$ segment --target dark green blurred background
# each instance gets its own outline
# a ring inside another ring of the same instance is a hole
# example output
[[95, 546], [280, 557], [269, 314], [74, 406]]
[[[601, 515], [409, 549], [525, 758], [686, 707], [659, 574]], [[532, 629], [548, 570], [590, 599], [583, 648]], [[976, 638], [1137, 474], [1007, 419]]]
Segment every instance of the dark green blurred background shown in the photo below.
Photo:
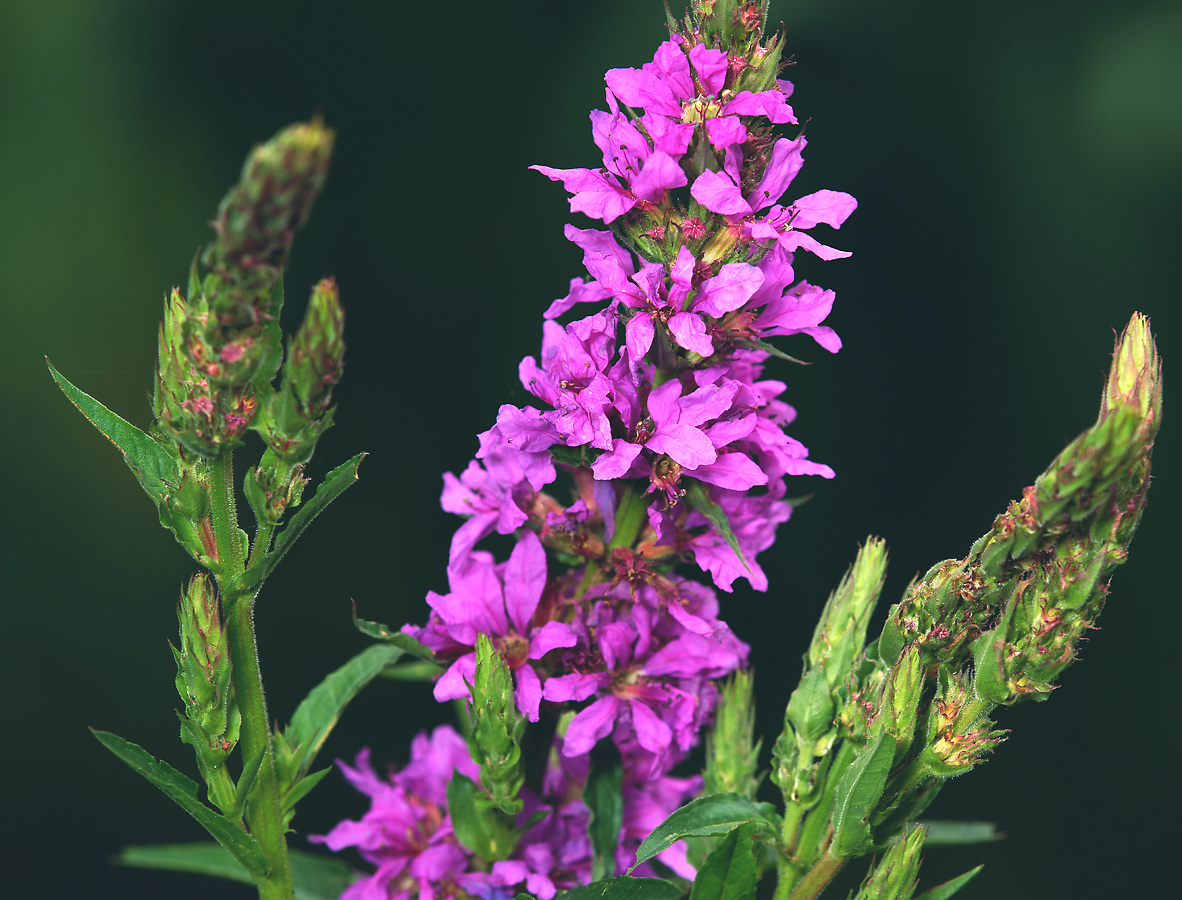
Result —
[[[164, 531], [116, 452], [71, 408], [46, 375], [42, 357], [130, 420], [146, 426], [157, 320], [166, 287], [182, 282], [215, 208], [253, 142], [318, 111], [340, 135], [328, 189], [296, 246], [284, 325], [294, 328], [313, 280], [335, 272], [348, 312], [349, 360], [337, 420], [313, 463], [317, 476], [359, 449], [370, 451], [360, 482], [319, 522], [261, 595], [256, 618], [272, 714], [283, 719], [323, 674], [366, 645], [349, 624], [350, 597], [364, 616], [394, 624], [425, 619], [424, 593], [444, 588], [447, 541], [458, 522], [437, 509], [441, 471], [462, 469], [501, 402], [523, 402], [515, 364], [538, 349], [541, 310], [580, 272], [578, 251], [562, 239], [566, 193], [526, 167], [595, 165], [586, 111], [603, 103], [602, 71], [646, 62], [664, 34], [659, 1], [376, 3], [7, 0], [0, 4], [0, 372], [3, 406], [3, 732], [4, 894], [49, 897], [251, 897], [248, 888], [107, 866], [122, 844], [201, 839], [201, 828], [94, 742], [85, 726], [114, 730], [195, 775], [190, 750], [178, 743], [170, 638], [176, 594], [193, 565]], [[773, 0], [773, 19], [787, 21], [797, 116], [810, 120], [808, 162], [791, 196], [825, 187], [853, 192], [862, 205], [832, 243], [855, 253], [849, 261], [801, 260], [800, 273], [839, 293], [832, 319], [846, 346], [833, 358], [802, 338], [787, 349], [817, 364], [778, 371], [801, 415], [793, 430], [839, 477], [798, 486], [816, 493], [762, 558], [774, 588], [725, 598], [724, 614], [754, 650], [762, 731], [773, 739], [817, 610], [867, 533], [885, 535], [893, 551], [888, 599], [935, 560], [963, 554], [997, 514], [1094, 415], [1113, 334], [1135, 309], [1151, 315], [1169, 377], [1182, 366], [1177, 269], [1182, 228], [1182, 8], [1176, 3], [1104, 0], [970, 3]], [[987, 861], [965, 899], [1146, 896], [1170, 868], [1177, 801], [1179, 591], [1169, 569], [1179, 503], [1179, 430], [1167, 414], [1148, 514], [1097, 633], [1050, 702], [1002, 712], [1012, 737], [986, 766], [945, 789], [934, 815], [996, 820], [1010, 837], [998, 845], [927, 853], [927, 884]], [[327, 746], [327, 758], [371, 745], [378, 760], [404, 760], [412, 732], [448, 718], [423, 686], [380, 683], [358, 699]], [[333, 775], [303, 805], [295, 823], [303, 835], [362, 812], [366, 804]]]

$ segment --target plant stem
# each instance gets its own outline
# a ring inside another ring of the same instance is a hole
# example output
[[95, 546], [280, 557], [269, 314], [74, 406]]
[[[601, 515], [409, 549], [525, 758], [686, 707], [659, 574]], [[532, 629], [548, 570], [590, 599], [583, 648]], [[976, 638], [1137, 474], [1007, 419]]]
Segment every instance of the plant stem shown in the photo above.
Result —
[[280, 809], [279, 784], [253, 625], [253, 606], [255, 595], [234, 595], [231, 586], [244, 569], [244, 560], [239, 544], [231, 452], [210, 464], [212, 504], [211, 514], [219, 559], [218, 583], [225, 611], [235, 696], [242, 718], [239, 745], [244, 760], [251, 760], [266, 750], [247, 808], [247, 818], [251, 833], [261, 846], [271, 864], [270, 877], [256, 884], [261, 900], [294, 900], [294, 888]]
[[787, 900], [813, 900], [820, 895], [833, 879], [841, 871], [848, 859], [836, 859], [826, 854], [814, 865], [788, 896]]

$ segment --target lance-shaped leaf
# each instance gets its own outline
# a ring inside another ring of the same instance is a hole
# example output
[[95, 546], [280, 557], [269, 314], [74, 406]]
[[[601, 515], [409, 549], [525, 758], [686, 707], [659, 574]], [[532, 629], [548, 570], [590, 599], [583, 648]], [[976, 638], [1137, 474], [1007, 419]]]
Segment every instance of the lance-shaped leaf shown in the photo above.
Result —
[[470, 778], [456, 771], [447, 787], [448, 810], [457, 840], [471, 851], [487, 861], [505, 860], [513, 850], [517, 837], [512, 830], [512, 818], [494, 808], [481, 809], [478, 802], [482, 792], [476, 783]]
[[[189, 872], [245, 883], [252, 883], [251, 877], [228, 852], [216, 843], [197, 842], [191, 843], [131, 846], [124, 848], [114, 860], [119, 864], [131, 867]], [[294, 884], [296, 900], [336, 900], [354, 879], [354, 875], [342, 860], [291, 849], [289, 854]]]
[[409, 655], [425, 662], [435, 662], [434, 653], [410, 635], [381, 623], [358, 618], [355, 602], [353, 608], [353, 622], [357, 630], [369, 637], [389, 643], [403, 650]]
[[730, 525], [728, 517], [722, 507], [711, 499], [703, 483], [693, 479], [687, 479], [684, 483], [686, 487], [686, 498], [692, 508], [701, 513], [710, 521], [718, 534], [724, 538], [741, 563], [750, 571], [750, 567], [744, 557], [736, 537]]
[[735, 828], [727, 834], [708, 856], [697, 873], [688, 900], [751, 900], [755, 894], [757, 879], [757, 869], [752, 840], [756, 826], [750, 822]]
[[996, 823], [981, 821], [930, 820], [924, 819], [920, 824], [928, 828], [926, 846], [949, 845], [968, 845], [1002, 840], [1005, 835], [997, 830]]
[[67, 397], [92, 424], [119, 449], [128, 465], [145, 491], [159, 505], [168, 491], [168, 484], [176, 484], [181, 478], [174, 456], [163, 446], [149, 435], [108, 409], [103, 404], [77, 388], [58, 372], [46, 357], [47, 365], [52, 376]]
[[156, 759], [139, 746], [110, 733], [92, 729], [92, 733], [109, 750], [161, 790], [202, 825], [256, 881], [266, 878], [270, 871], [270, 863], [261, 846], [237, 823], [212, 810], [200, 801], [198, 784], [166, 763]]
[[835, 859], [861, 855], [871, 843], [871, 831], [868, 820], [883, 794], [894, 757], [895, 741], [884, 731], [880, 731], [874, 740], [862, 748], [837, 785], [832, 819], [834, 832], [829, 852]]
[[555, 900], [676, 900], [684, 895], [684, 890], [673, 883], [662, 879], [624, 876], [597, 881], [585, 886], [557, 893]]
[[367, 648], [329, 675], [313, 689], [299, 705], [283, 735], [284, 740], [278, 764], [285, 781], [292, 784], [306, 774], [346, 705], [387, 666], [396, 662], [403, 654], [402, 649], [386, 644], [378, 644]]
[[756, 804], [737, 793], [708, 795], [695, 800], [675, 811], [646, 837], [637, 851], [636, 866], [641, 864], [667, 849], [679, 840], [687, 837], [727, 833], [738, 825], [752, 822], [768, 824], [768, 828], [774, 832], [774, 826], [768, 821], [766, 804]]
[[980, 865], [957, 877], [930, 889], [916, 896], [913, 900], [947, 900], [953, 896], [979, 873], [984, 865]]
[[615, 875], [615, 853], [623, 820], [623, 807], [622, 788], [623, 770], [618, 759], [613, 765], [593, 768], [588, 778], [583, 799], [591, 814], [588, 829], [594, 855], [592, 874], [592, 881]]
[[329, 472], [310, 501], [302, 505], [289, 522], [278, 535], [273, 548], [267, 555], [265, 563], [257, 569], [251, 569], [243, 574], [241, 583], [235, 587], [244, 594], [256, 587], [270, 574], [281, 559], [317, 516], [358, 479], [357, 471], [361, 462], [367, 454], [361, 453]]

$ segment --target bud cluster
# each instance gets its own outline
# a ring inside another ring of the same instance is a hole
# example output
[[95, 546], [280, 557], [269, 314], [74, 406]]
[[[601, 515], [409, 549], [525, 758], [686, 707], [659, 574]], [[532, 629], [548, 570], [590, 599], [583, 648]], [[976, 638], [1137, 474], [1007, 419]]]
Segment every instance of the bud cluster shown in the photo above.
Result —
[[[194, 747], [199, 767], [211, 788], [211, 796], [219, 781], [214, 774], [224, 769], [225, 762], [238, 740], [241, 718], [234, 696], [228, 638], [219, 610], [218, 596], [210, 577], [202, 572], [192, 578], [178, 605], [178, 617], [180, 629], [179, 648], [173, 645], [172, 650], [177, 665], [176, 688], [184, 704], [184, 713], [177, 713], [181, 721], [181, 739]], [[226, 806], [232, 798], [213, 795], [211, 799]]]
[[[240, 181], [223, 200], [213, 224], [217, 236], [201, 255], [204, 278], [195, 259], [186, 298], [174, 289], [167, 303], [161, 330], [155, 409], [159, 428], [193, 454], [210, 460], [239, 444], [247, 427], [258, 427], [255, 418], [281, 356], [278, 320], [283, 294], [281, 280], [296, 229], [302, 225], [323, 184], [334, 136], [317, 121], [290, 127], [254, 150], [245, 164]], [[339, 315], [330, 325], [339, 346]], [[327, 376], [334, 381], [340, 365], [338, 361]], [[317, 324], [323, 325], [324, 313], [317, 313]], [[314, 389], [323, 394], [324, 384]]]

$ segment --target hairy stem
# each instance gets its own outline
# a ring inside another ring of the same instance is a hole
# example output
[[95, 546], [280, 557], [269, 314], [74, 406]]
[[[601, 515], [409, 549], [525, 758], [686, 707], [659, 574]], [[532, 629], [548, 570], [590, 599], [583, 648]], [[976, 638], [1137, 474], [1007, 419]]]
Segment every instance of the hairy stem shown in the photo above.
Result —
[[814, 865], [788, 896], [786, 900], [816, 900], [846, 863], [847, 859], [837, 859], [826, 854]]
[[227, 452], [211, 465], [212, 518], [220, 565], [217, 575], [225, 612], [235, 694], [242, 718], [239, 746], [244, 760], [252, 760], [262, 751], [266, 750], [247, 808], [247, 819], [252, 835], [261, 845], [271, 864], [270, 876], [256, 884], [261, 900], [294, 900], [294, 888], [280, 809], [279, 786], [253, 624], [254, 594], [234, 596], [231, 585], [245, 567], [239, 545], [231, 454]]

